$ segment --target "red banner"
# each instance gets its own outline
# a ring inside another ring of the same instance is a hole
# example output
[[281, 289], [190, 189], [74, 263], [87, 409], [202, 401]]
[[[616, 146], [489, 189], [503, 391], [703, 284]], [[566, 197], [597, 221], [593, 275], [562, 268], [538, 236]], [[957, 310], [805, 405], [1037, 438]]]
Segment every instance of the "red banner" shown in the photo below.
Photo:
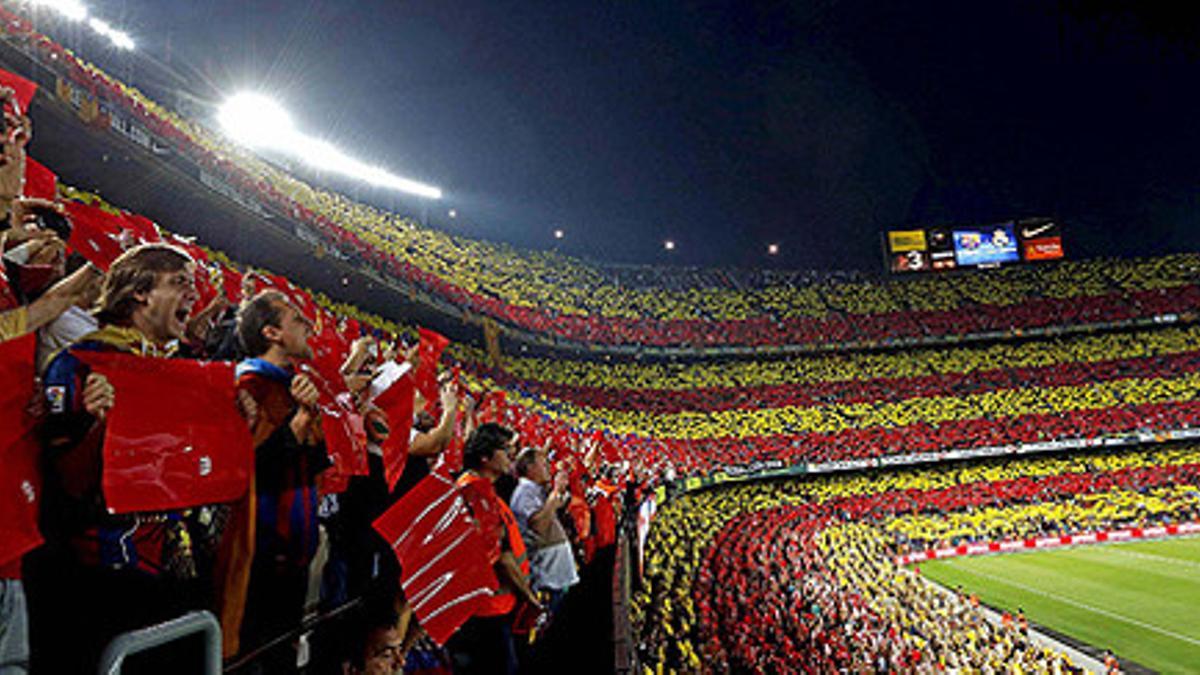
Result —
[[0, 380], [6, 384], [0, 391], [0, 566], [18, 558], [41, 543], [42, 539], [37, 524], [39, 495], [41, 483], [37, 462], [41, 447], [36, 438], [34, 417], [29, 413], [29, 405], [34, 389], [34, 359], [35, 339], [32, 334], [0, 344]]
[[19, 106], [19, 110], [9, 111], [24, 115], [28, 114], [30, 105], [38, 87], [36, 83], [5, 70], [0, 70], [0, 87], [8, 87], [14, 90], [14, 99]]
[[385, 476], [389, 490], [393, 490], [403, 472], [407, 459], [414, 412], [413, 407], [414, 382], [411, 374], [406, 373], [375, 399], [375, 403], [387, 416], [389, 432], [381, 447], [383, 457]]
[[46, 167], [31, 157], [26, 157], [24, 196], [44, 199], [54, 201], [57, 196], [57, 176]]
[[238, 412], [233, 363], [139, 357], [126, 354], [75, 351], [77, 357], [108, 378], [115, 391], [115, 405], [108, 414], [103, 449], [102, 488], [108, 508], [113, 513], [172, 510], [234, 500], [246, 493], [253, 464], [253, 445], [247, 423]]
[[68, 243], [68, 249], [78, 253], [101, 269], [106, 271], [115, 259], [127, 249], [138, 243], [134, 233], [126, 228], [123, 219], [94, 206], [75, 202], [66, 202], [65, 206], [73, 228]]
[[438, 400], [437, 367], [443, 352], [449, 342], [447, 338], [433, 331], [420, 327], [419, 332], [420, 340], [418, 348], [419, 361], [415, 374], [415, 381], [416, 387], [426, 401], [427, 405], [431, 405]]
[[[331, 494], [343, 492], [348, 487], [349, 477], [369, 474], [369, 465], [366, 449], [366, 434], [363, 418], [343, 401], [331, 406], [322, 406], [322, 424], [327, 452], [333, 463], [332, 470], [322, 474], [322, 493]], [[349, 394], [341, 395], [348, 398]]]
[[442, 646], [499, 586], [487, 558], [487, 548], [471, 520], [465, 501], [453, 481], [432, 473], [419, 483], [374, 523], [374, 527], [392, 548], [401, 566], [401, 584], [418, 620], [432, 639]]

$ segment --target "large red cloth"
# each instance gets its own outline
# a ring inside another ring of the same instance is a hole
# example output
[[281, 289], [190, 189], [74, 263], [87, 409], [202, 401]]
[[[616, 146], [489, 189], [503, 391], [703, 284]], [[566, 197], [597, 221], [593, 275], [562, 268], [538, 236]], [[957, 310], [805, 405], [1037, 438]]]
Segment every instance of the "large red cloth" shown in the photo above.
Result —
[[[327, 452], [333, 463], [333, 469], [322, 474], [322, 493], [327, 494], [335, 494], [345, 491], [352, 476], [368, 475], [370, 471], [366, 448], [367, 439], [363, 417], [351, 408], [346, 401], [339, 401], [333, 405], [322, 405], [322, 424]], [[349, 393], [342, 396], [348, 399]]]
[[411, 373], [406, 373], [375, 399], [375, 404], [387, 414], [389, 433], [381, 446], [383, 457], [385, 476], [389, 490], [393, 489], [403, 473], [407, 458], [413, 419], [413, 403], [414, 383]]
[[8, 87], [13, 89], [15, 94], [15, 100], [19, 105], [20, 109], [16, 111], [9, 111], [21, 114], [27, 114], [32, 100], [38, 87], [36, 83], [8, 71], [0, 70], [0, 87]]
[[102, 488], [107, 506], [114, 513], [175, 510], [199, 505], [232, 501], [246, 493], [253, 465], [253, 444], [247, 424], [238, 411], [233, 363], [203, 362], [181, 359], [162, 359], [117, 353], [76, 351], [74, 355], [108, 378], [114, 389], [114, 406], [107, 416], [103, 452]]
[[473, 524], [465, 502], [454, 482], [438, 474], [431, 474], [420, 482], [400, 500], [374, 522], [374, 527], [392, 548], [401, 566], [401, 584], [419, 622], [433, 640], [441, 645], [498, 589], [499, 585], [487, 557], [485, 545]]
[[310, 363], [301, 364], [301, 371], [310, 377], [319, 392], [319, 404], [321, 411], [321, 424], [328, 454], [333, 464], [332, 468], [322, 474], [321, 490], [323, 494], [334, 494], [342, 492], [347, 488], [351, 476], [369, 474], [369, 465], [366, 453], [366, 434], [363, 418], [355, 409], [352, 395], [345, 388], [344, 382], [335, 367], [332, 375], [315, 359]]
[[115, 259], [121, 255], [124, 251], [137, 243], [137, 239], [133, 232], [126, 228], [124, 219], [94, 206], [77, 202], [66, 202], [65, 207], [73, 228], [68, 242], [68, 249], [78, 253], [101, 269], [106, 271]]
[[57, 177], [52, 171], [32, 158], [27, 156], [26, 161], [25, 175], [24, 196], [51, 200], [55, 200], [57, 196]]
[[221, 265], [221, 270], [223, 281], [224, 291], [227, 299], [232, 303], [238, 303], [241, 299], [241, 286], [244, 275], [232, 267], [225, 265]]
[[420, 339], [418, 349], [419, 362], [415, 374], [416, 388], [429, 405], [438, 400], [437, 367], [443, 351], [449, 343], [448, 339], [438, 333], [424, 328], [419, 328]]
[[162, 237], [154, 223], [146, 217], [132, 213], [126, 212], [122, 214], [122, 219], [125, 227], [133, 232], [137, 239], [143, 242], [154, 242], [161, 241]]
[[29, 405], [34, 389], [34, 363], [35, 337], [31, 334], [0, 344], [0, 380], [6, 384], [0, 390], [0, 567], [38, 546], [42, 540], [38, 527], [38, 500], [41, 484], [37, 463], [40, 447], [34, 431], [35, 419], [29, 412]]
[[477, 416], [479, 423], [493, 422], [502, 424], [506, 422], [506, 391], [502, 390], [493, 390], [483, 395], [478, 407]]

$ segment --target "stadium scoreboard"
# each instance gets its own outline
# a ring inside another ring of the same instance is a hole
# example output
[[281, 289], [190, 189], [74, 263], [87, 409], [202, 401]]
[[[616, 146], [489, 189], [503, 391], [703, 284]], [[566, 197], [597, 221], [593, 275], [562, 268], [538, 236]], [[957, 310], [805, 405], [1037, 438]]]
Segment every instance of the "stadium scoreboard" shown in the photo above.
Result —
[[886, 231], [883, 244], [889, 270], [894, 273], [940, 272], [963, 268], [993, 268], [1011, 264], [1062, 259], [1064, 255], [1060, 225], [1051, 218], [1029, 218], [981, 226], [958, 226], [902, 229]]

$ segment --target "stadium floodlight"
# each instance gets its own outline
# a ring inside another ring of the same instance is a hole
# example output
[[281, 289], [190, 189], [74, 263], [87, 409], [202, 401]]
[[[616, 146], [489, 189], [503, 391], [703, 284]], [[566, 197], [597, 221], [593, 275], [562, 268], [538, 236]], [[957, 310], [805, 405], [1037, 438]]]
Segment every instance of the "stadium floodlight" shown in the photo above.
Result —
[[227, 100], [221, 107], [218, 114], [218, 120], [223, 129], [236, 141], [251, 147], [263, 147], [283, 150], [299, 134], [295, 131], [291, 118], [283, 107], [271, 99], [261, 95], [250, 93], [239, 93]]
[[109, 39], [113, 44], [119, 48], [129, 50], [134, 49], [135, 45], [131, 37], [126, 33], [114, 28], [104, 20], [94, 17], [88, 20], [89, 26], [97, 33]]
[[553, 233], [554, 238], [560, 240], [564, 238], [565, 234], [564, 230], [560, 229], [555, 229]]
[[779, 253], [780, 249], [779, 245], [776, 243], [770, 243], [767, 248], [767, 253], [770, 255], [776, 255]]
[[74, 21], [80, 21], [88, 17], [88, 10], [82, 3], [77, 0], [31, 0], [34, 6], [43, 7], [56, 11], [68, 19]]
[[252, 93], [238, 93], [223, 104], [218, 114], [218, 121], [230, 137], [246, 146], [272, 149], [295, 157], [321, 170], [343, 174], [379, 187], [394, 189], [432, 199], [440, 199], [443, 195], [439, 188], [395, 175], [380, 167], [370, 165], [351, 157], [327, 141], [306, 136], [296, 129], [289, 115], [281, 105], [267, 97]]
[[454, 219], [457, 217], [457, 213], [456, 209], [449, 209], [448, 214], [449, 218]]
[[666, 240], [663, 245], [665, 250], [669, 251], [673, 251], [676, 246], [675, 240]]

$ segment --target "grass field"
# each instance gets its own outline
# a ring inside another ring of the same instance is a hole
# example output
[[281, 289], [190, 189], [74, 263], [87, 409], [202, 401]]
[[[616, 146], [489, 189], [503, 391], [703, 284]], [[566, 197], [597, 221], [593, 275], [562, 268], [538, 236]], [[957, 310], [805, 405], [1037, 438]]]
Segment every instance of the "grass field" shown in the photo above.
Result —
[[1078, 548], [942, 560], [920, 564], [922, 574], [952, 589], [961, 584], [964, 589], [976, 592], [982, 601], [996, 608], [1023, 609], [1029, 619], [1099, 648], [1110, 648], [1117, 654], [1164, 673], [1200, 673], [1200, 537], [1135, 543], [1084, 546]]

